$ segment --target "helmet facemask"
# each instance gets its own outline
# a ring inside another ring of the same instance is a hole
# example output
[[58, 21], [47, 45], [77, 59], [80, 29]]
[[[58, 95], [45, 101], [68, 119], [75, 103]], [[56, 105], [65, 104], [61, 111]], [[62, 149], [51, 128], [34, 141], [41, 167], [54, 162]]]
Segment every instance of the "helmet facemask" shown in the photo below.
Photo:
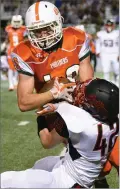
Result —
[[61, 40], [62, 36], [62, 24], [58, 24], [57, 20], [52, 22], [48, 24], [42, 25], [37, 25], [32, 28], [28, 27], [27, 30], [28, 28], [28, 37], [31, 42], [31, 44], [35, 47], [45, 50], [50, 48], [56, 44]]

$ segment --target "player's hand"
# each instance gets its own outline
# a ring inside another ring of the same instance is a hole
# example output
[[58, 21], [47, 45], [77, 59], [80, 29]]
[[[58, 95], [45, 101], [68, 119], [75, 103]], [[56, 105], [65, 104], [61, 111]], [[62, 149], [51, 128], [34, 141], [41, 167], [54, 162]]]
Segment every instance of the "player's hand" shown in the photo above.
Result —
[[50, 91], [52, 94], [55, 100], [56, 99], [63, 99], [68, 101], [71, 102], [73, 101], [72, 97], [72, 93], [76, 84], [74, 83], [66, 83], [68, 84], [59, 83], [59, 78], [56, 77], [54, 83], [53, 87]]
[[48, 113], [53, 112], [57, 109], [58, 105], [58, 103], [55, 104], [49, 103], [45, 105], [44, 105], [42, 110], [39, 111], [39, 109], [36, 113], [39, 115], [43, 115]]

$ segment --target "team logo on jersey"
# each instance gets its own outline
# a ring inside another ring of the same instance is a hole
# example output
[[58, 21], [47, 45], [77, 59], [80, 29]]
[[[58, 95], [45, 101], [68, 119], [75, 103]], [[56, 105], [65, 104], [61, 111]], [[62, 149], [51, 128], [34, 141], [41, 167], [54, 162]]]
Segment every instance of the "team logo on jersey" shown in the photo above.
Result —
[[50, 64], [50, 65], [52, 69], [60, 66], [64, 64], [68, 63], [68, 58], [66, 57], [64, 58], [63, 58]]
[[12, 60], [14, 64], [14, 65], [17, 70], [21, 70], [21, 67], [19, 66], [19, 62], [17, 58], [15, 57], [14, 56]]

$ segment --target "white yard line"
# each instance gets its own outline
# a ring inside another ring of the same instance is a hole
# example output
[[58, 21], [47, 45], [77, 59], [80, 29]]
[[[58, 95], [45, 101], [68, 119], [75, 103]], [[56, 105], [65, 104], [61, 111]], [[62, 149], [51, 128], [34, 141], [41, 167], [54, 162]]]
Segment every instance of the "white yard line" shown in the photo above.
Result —
[[30, 123], [30, 121], [22, 121], [18, 123], [18, 126], [24, 126]]

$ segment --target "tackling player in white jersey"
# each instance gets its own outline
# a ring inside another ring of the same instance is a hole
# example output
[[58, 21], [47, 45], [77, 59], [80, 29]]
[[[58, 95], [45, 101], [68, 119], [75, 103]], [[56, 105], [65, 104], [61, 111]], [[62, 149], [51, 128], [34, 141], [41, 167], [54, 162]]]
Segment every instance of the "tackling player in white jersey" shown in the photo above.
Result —
[[114, 82], [118, 82], [119, 80], [119, 66], [118, 59], [119, 51], [118, 53], [119, 48], [118, 44], [119, 38], [119, 31], [117, 30], [115, 30], [115, 26], [113, 21], [108, 19], [105, 25], [105, 30], [102, 30], [97, 33], [97, 37], [96, 50], [98, 52], [96, 52], [100, 57], [101, 62], [103, 70], [104, 75], [104, 79], [109, 80], [110, 80], [110, 75], [111, 69], [114, 75]]
[[[62, 142], [68, 141], [67, 147], [68, 151], [67, 151], [63, 160], [56, 161], [57, 166], [48, 171], [44, 170], [44, 168], [40, 169], [36, 167], [23, 171], [11, 171], [5, 172], [1, 174], [1, 187], [4, 188], [76, 188], [91, 188], [95, 180], [99, 175], [106, 161], [108, 156], [113, 148], [118, 131], [119, 93], [118, 87], [111, 83], [105, 80], [101, 79], [96, 79], [89, 82], [85, 85], [83, 87], [81, 83], [78, 83], [73, 93], [73, 98], [74, 100], [73, 105], [66, 102], [61, 102], [57, 104], [50, 104], [46, 105], [45, 109], [39, 112], [39, 115], [37, 119], [38, 127], [38, 131], [43, 147], [50, 148]], [[51, 111], [55, 111], [56, 117], [53, 123], [53, 130], [49, 133], [49, 125], [43, 122], [45, 121], [44, 117], [40, 114]], [[54, 98], [58, 97], [60, 93], [61, 84], [55, 80], [54, 85], [51, 92], [56, 91]]]

